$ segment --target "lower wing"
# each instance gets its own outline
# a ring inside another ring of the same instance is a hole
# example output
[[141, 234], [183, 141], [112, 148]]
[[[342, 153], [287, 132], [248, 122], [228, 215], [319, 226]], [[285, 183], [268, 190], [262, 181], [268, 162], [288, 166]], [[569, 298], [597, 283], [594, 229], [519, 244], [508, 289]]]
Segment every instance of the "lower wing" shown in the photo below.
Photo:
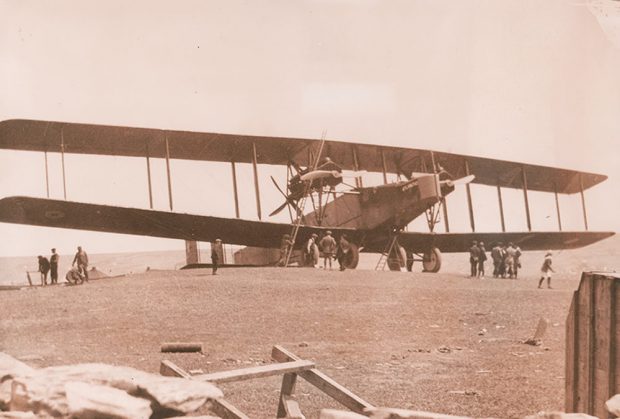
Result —
[[[16, 196], [0, 199], [0, 222], [117, 233], [209, 242], [221, 238], [225, 243], [260, 247], [279, 248], [283, 234], [291, 234], [292, 226], [288, 224], [206, 216], [84, 203], [68, 201]], [[303, 243], [312, 233], [323, 234], [327, 229], [338, 235], [345, 233], [353, 240], [359, 240], [359, 232], [349, 229], [314, 227], [301, 226], [295, 243]]]
[[494, 243], [501, 242], [505, 244], [512, 243], [525, 250], [569, 249], [583, 247], [612, 236], [615, 232], [516, 232], [494, 233], [426, 233], [404, 232], [399, 235], [398, 243], [407, 249], [417, 253], [423, 253], [436, 246], [442, 252], [467, 252], [473, 241], [485, 243], [487, 249], [491, 248]]

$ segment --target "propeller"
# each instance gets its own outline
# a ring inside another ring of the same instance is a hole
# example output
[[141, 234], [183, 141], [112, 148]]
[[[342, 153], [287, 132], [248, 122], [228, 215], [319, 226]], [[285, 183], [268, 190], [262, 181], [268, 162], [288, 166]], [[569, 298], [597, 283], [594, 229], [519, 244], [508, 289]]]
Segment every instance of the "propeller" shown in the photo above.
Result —
[[298, 208], [294, 201], [285, 193], [283, 191], [279, 186], [273, 176], [271, 176], [271, 179], [274, 184], [279, 192], [284, 196], [285, 200], [285, 202], [271, 213], [270, 212], [269, 216], [273, 216], [277, 214], [283, 210], [288, 205], [292, 205], [295, 209], [299, 209]]
[[475, 178], [475, 174], [474, 176], [473, 174], [454, 180], [449, 179], [440, 181], [440, 184], [445, 184], [449, 186], [463, 185], [471, 183]]

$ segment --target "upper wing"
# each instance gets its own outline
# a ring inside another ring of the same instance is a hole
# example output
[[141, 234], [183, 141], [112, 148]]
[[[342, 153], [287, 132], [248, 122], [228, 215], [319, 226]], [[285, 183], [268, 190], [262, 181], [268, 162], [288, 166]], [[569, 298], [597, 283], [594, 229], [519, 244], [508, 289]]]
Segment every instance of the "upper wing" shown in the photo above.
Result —
[[[0, 222], [107, 232], [209, 242], [220, 238], [226, 243], [260, 247], [279, 248], [283, 234], [291, 233], [292, 225], [286, 224], [215, 217], [150, 210], [27, 197], [9, 197], [0, 200]], [[322, 234], [327, 228], [301, 226], [295, 243], [303, 243], [313, 233]], [[359, 232], [349, 229], [329, 228], [337, 234], [346, 233], [354, 240], [359, 240]]]
[[[90, 154], [164, 158], [166, 154], [166, 139], [168, 143], [169, 156], [174, 159], [204, 160], [227, 162], [251, 163], [255, 149], [258, 164], [286, 165], [291, 160], [303, 165], [309, 165], [314, 159], [313, 154], [318, 152], [320, 140], [191, 132], [32, 120], [8, 120], [0, 122], [0, 148], [20, 150], [59, 152]], [[413, 171], [431, 173], [433, 159], [456, 178], [464, 177], [468, 171], [476, 176], [474, 183], [513, 188], [522, 188], [523, 170], [526, 176], [528, 189], [547, 192], [574, 193], [591, 187], [605, 180], [605, 175], [477, 157], [425, 150], [333, 141], [325, 141], [322, 156], [329, 156], [345, 170], [362, 170], [410, 175]]]
[[399, 244], [417, 253], [422, 253], [433, 247], [437, 247], [443, 252], [466, 252], [470, 248], [472, 241], [483, 241], [488, 247], [497, 242], [507, 244], [511, 242], [518, 246], [523, 250], [571, 249], [586, 246], [614, 235], [614, 232], [532, 232], [522, 233], [518, 232], [496, 233], [426, 233], [404, 232], [399, 235]]

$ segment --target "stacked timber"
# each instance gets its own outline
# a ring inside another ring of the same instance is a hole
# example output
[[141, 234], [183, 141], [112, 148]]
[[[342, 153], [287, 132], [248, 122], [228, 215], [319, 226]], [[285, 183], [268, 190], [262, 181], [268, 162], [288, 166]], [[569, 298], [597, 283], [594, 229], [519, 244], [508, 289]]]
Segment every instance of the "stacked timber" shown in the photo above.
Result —
[[565, 408], [566, 412], [581, 412], [607, 419], [608, 414], [605, 404], [611, 397], [620, 392], [620, 366], [618, 362], [620, 351], [617, 326], [620, 319], [620, 294], [618, 290], [620, 283], [620, 275], [613, 273], [584, 272], [578, 290], [574, 293], [566, 323]]
[[133, 368], [96, 363], [69, 365], [35, 369], [5, 354], [0, 353], [0, 417], [29, 417], [27, 412], [38, 417], [86, 417], [109, 418], [141, 418], [183, 416], [191, 413], [223, 396], [222, 392], [211, 383], [150, 374]]

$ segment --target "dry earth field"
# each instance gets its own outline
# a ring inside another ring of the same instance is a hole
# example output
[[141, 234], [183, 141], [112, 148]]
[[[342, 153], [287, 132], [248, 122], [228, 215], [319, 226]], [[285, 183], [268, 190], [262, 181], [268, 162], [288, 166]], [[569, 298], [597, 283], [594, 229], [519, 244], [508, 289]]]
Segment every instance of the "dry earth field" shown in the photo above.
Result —
[[[92, 281], [82, 286], [62, 286], [0, 292], [0, 350], [39, 366], [84, 362], [103, 362], [134, 367], [158, 373], [160, 360], [170, 358], [182, 367], [210, 372], [269, 363], [272, 345], [279, 344], [306, 359], [314, 360], [320, 369], [373, 404], [481, 417], [519, 417], [539, 411], [563, 409], [564, 388], [564, 326], [572, 292], [578, 286], [578, 276], [557, 276], [552, 290], [536, 289], [536, 279], [471, 279], [456, 275], [359, 271], [326, 271], [307, 268], [222, 268], [221, 275], [211, 276], [209, 270], [179, 271], [158, 271]], [[229, 400], [252, 417], [275, 417], [280, 377], [220, 385]], [[316, 417], [320, 408], [339, 406], [302, 380], [296, 389], [301, 408], [308, 417]], [[204, 354], [160, 354], [160, 344], [169, 341], [202, 341]], [[541, 348], [519, 343], [532, 335], [540, 317], [549, 318], [549, 327]]]

